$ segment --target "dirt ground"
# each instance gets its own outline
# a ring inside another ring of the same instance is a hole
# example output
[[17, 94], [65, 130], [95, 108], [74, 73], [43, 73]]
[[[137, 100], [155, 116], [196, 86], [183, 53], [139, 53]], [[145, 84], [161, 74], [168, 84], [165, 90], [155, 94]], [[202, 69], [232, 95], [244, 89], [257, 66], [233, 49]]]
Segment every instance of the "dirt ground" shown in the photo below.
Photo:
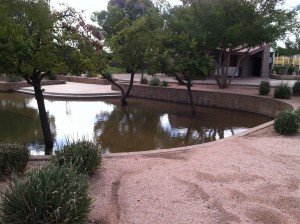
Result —
[[153, 154], [118, 157], [104, 158], [102, 166], [98, 173], [91, 178], [91, 191], [94, 201], [90, 219], [96, 223], [206, 223], [269, 223], [296, 224], [300, 222], [300, 134], [286, 137], [277, 135], [271, 126], [245, 136], [236, 136], [210, 143], [189, 147], [181, 151]]

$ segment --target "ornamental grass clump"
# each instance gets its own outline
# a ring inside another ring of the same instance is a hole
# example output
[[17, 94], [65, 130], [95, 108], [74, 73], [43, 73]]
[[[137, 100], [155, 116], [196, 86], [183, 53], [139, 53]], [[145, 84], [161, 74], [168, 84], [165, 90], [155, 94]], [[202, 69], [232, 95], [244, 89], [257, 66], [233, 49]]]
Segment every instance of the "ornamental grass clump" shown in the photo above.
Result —
[[270, 91], [270, 82], [268, 81], [262, 81], [259, 86], [259, 94], [262, 95], [268, 95]]
[[294, 112], [291, 110], [284, 110], [286, 111], [279, 112], [276, 116], [274, 122], [274, 128], [277, 133], [282, 134], [292, 134], [296, 133], [300, 126], [299, 122], [299, 118], [296, 112]]
[[292, 94], [290, 89], [287, 83], [281, 83], [281, 84], [275, 87], [274, 96], [274, 98], [283, 99], [290, 99]]
[[74, 170], [64, 167], [52, 166], [45, 166], [27, 173], [22, 179], [20, 177], [13, 179], [9, 186], [2, 191], [2, 198], [0, 206], [0, 223], [24, 223], [28, 224], [43, 223], [87, 223], [88, 215], [90, 211], [91, 199], [88, 193], [89, 183], [85, 176], [77, 174]]
[[296, 81], [298, 82], [295, 82], [292, 89], [293, 95], [298, 96], [300, 96], [300, 81]]
[[160, 84], [160, 80], [156, 77], [155, 77], [151, 79], [149, 83], [150, 86], [159, 86]]
[[24, 145], [5, 143], [1, 143], [0, 146], [0, 177], [9, 175], [12, 173], [23, 173], [29, 161], [30, 155], [29, 149], [25, 146]]
[[67, 144], [62, 147], [62, 148], [55, 152], [55, 156], [53, 161], [55, 165], [61, 166], [65, 166], [74, 169], [78, 174], [82, 174], [91, 175], [97, 170], [101, 163], [101, 151], [98, 145], [90, 141], [84, 140], [80, 140], [76, 142], [74, 140], [73, 142], [67, 141]]

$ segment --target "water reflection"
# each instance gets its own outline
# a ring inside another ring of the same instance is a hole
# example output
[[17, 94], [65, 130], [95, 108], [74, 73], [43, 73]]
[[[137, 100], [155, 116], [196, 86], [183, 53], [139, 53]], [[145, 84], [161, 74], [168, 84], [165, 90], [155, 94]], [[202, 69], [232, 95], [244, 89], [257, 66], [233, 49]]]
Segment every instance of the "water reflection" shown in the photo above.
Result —
[[[196, 117], [190, 117], [189, 105], [178, 104], [136, 99], [130, 99], [130, 103], [128, 107], [123, 107], [119, 106], [119, 100], [113, 99], [102, 101], [75, 101], [53, 100], [46, 99], [45, 104], [49, 119], [51, 128], [55, 141], [57, 147], [65, 143], [67, 139], [75, 140], [85, 138], [93, 140], [100, 144], [105, 153], [118, 152], [125, 152], [158, 149], [177, 147], [202, 143], [219, 139], [236, 134], [246, 129], [260, 124], [269, 121], [269, 117], [236, 111], [213, 108], [197, 107], [197, 113]], [[32, 154], [43, 154], [41, 149], [43, 145], [41, 128], [37, 110], [36, 100], [33, 97], [15, 94], [0, 93], [0, 142], [9, 141], [29, 144], [32, 148]]]

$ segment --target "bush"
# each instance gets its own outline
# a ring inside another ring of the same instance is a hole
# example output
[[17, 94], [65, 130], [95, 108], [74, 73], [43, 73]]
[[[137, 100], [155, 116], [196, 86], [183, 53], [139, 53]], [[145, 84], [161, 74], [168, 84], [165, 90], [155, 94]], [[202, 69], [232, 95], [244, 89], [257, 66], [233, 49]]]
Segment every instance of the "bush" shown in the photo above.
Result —
[[36, 170], [34, 170], [26, 174], [23, 179], [17, 178], [13, 180], [9, 187], [2, 191], [2, 200], [0, 208], [0, 212], [3, 223], [26, 223], [30, 224], [37, 223], [87, 223], [88, 214], [90, 210], [91, 200], [88, 194], [89, 185], [87, 179], [83, 176], [78, 174], [72, 170], [65, 167], [50, 166], [46, 166]]
[[155, 77], [151, 79], [149, 83], [150, 86], [159, 86], [160, 82], [160, 80], [156, 77]]
[[270, 91], [270, 82], [268, 81], [262, 81], [259, 86], [259, 94], [262, 95], [268, 95]]
[[3, 144], [0, 144], [0, 177], [3, 176], [9, 175], [13, 172], [19, 173], [23, 173], [29, 161], [30, 155], [30, 153], [27, 147], [23, 145], [5, 143], [1, 143]]
[[296, 114], [299, 127], [300, 127], [300, 107], [299, 107], [293, 112]]
[[55, 165], [62, 166], [66, 166], [75, 169], [78, 174], [85, 174], [90, 175], [94, 173], [100, 165], [101, 161], [101, 149], [100, 151], [97, 145], [89, 141], [83, 140], [78, 140], [80, 141], [70, 143], [69, 140], [60, 150], [55, 152], [56, 155], [53, 160]]
[[275, 67], [274, 68], [274, 69], [276, 73], [276, 74], [281, 75], [283, 75], [286, 69], [284, 66], [277, 66]]
[[101, 73], [102, 77], [106, 79], [112, 79], [112, 74], [108, 71], [104, 71], [106, 72]]
[[51, 73], [48, 75], [48, 79], [51, 80], [57, 80], [57, 75], [55, 73]]
[[281, 83], [281, 84], [275, 87], [274, 96], [274, 98], [284, 99], [288, 99], [291, 98], [291, 90], [288, 85], [287, 83]]
[[300, 81], [296, 81], [294, 84], [292, 89], [293, 95], [298, 96], [300, 96]]
[[295, 70], [295, 67], [291, 66], [289, 66], [287, 70], [288, 75], [292, 75]]
[[146, 78], [141, 78], [140, 83], [143, 84], [148, 84], [148, 79]]
[[162, 81], [162, 86], [167, 87], [168, 86], [168, 82], [165, 80]]
[[294, 112], [290, 110], [285, 110], [287, 111], [283, 111], [277, 114], [274, 121], [274, 128], [277, 133], [282, 134], [291, 134], [296, 133], [299, 127], [298, 116]]
[[9, 82], [18, 82], [23, 80], [23, 77], [22, 77], [18, 75], [10, 74], [11, 75], [7, 75], [9, 76], [7, 77]]

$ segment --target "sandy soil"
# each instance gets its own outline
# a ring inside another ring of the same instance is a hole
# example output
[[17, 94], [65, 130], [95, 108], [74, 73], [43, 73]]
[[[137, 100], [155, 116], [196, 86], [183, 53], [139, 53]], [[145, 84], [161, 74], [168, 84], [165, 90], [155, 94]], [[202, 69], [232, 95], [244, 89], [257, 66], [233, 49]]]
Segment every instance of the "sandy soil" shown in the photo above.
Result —
[[275, 134], [271, 126], [245, 136], [236, 136], [210, 143], [191, 147], [188, 150], [166, 153], [118, 157], [104, 158], [102, 167], [97, 174], [91, 178], [91, 191], [94, 202], [90, 218], [95, 223], [206, 223], [269, 223], [296, 224], [300, 222], [300, 133], [293, 136], [285, 137]]

